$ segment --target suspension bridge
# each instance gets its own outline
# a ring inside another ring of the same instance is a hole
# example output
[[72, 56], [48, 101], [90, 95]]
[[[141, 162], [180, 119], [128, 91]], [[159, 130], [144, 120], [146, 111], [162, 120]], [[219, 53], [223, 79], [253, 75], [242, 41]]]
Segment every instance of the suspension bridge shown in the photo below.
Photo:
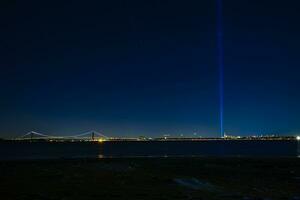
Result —
[[49, 135], [33, 131], [31, 131], [14, 139], [17, 140], [38, 140], [57, 141], [105, 141], [110, 139], [110, 138], [101, 133], [100, 133], [96, 131], [89, 131], [82, 133], [74, 135], [66, 136], [59, 136]]

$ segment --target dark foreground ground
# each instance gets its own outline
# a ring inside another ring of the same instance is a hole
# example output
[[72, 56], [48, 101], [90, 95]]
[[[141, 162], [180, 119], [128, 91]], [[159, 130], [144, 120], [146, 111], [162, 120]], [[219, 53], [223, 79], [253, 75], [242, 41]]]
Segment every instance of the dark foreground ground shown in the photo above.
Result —
[[140, 200], [147, 199], [151, 200], [156, 199], [223, 199], [227, 200], [234, 199], [300, 199], [300, 159], [293, 158], [191, 158], [117, 158], [113, 159], [85, 160], [19, 161], [0, 162], [0, 200], [12, 200], [16, 199], [29, 200], [41, 199], [46, 200], [97, 199], [102, 200], [119, 199], [136, 199]]

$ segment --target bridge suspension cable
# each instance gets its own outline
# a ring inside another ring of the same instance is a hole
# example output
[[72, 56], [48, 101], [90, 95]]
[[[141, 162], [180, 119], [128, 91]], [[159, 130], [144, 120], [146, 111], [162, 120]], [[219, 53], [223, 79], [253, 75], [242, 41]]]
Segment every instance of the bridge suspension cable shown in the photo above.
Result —
[[33, 131], [31, 131], [21, 136], [16, 138], [17, 139], [89, 139], [93, 140], [96, 138], [102, 138], [107, 139], [110, 137], [105, 136], [105, 135], [96, 131], [88, 131], [80, 134], [68, 136], [56, 136], [48, 135]]

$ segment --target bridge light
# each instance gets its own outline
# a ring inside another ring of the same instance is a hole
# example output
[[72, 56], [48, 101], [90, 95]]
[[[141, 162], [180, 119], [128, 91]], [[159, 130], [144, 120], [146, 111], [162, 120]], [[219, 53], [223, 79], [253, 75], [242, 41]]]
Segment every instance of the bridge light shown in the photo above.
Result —
[[103, 143], [105, 140], [101, 138], [99, 139], [98, 140], [99, 143]]

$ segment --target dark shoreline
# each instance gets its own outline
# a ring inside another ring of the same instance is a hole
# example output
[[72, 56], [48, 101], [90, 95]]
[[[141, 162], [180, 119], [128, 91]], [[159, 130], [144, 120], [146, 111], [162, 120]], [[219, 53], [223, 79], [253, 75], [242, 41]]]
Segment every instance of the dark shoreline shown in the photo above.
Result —
[[[157, 199], [263, 199], [295, 199], [300, 197], [300, 186], [300, 158], [278, 158], [266, 157], [262, 158], [252, 157], [187, 157], [143, 158], [108, 158], [94, 159], [90, 158], [82, 159], [27, 160], [9, 161], [0, 161], [0, 190], [2, 199], [50, 199], [54, 200], [63, 199]], [[195, 189], [180, 185], [174, 182], [175, 179], [205, 181], [217, 189], [210, 190], [206, 188]]]

